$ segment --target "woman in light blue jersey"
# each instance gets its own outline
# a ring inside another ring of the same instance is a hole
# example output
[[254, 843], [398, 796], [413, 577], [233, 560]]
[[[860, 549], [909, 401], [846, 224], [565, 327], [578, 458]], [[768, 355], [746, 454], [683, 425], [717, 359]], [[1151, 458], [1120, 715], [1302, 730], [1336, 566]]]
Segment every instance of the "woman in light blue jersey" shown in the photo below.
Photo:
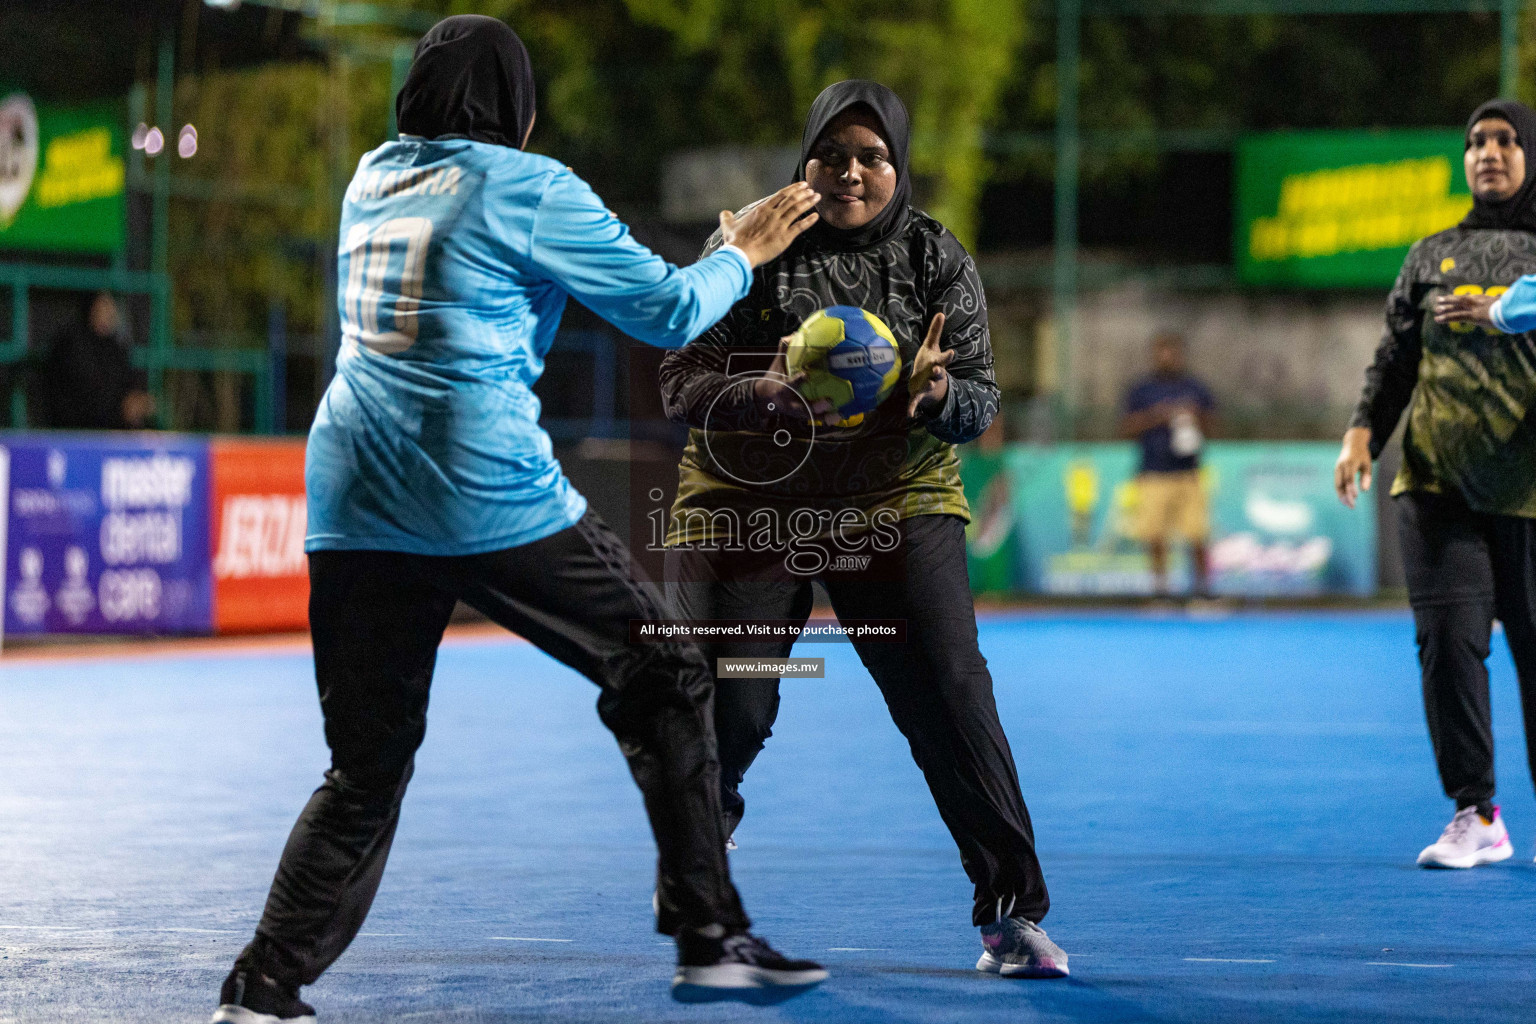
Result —
[[539, 420], [534, 390], [569, 295], [635, 338], [678, 348], [708, 328], [748, 291], [752, 268], [776, 256], [815, 219], [816, 195], [808, 185], [791, 186], [740, 220], [722, 213], [723, 252], [680, 270], [641, 246], [577, 174], [552, 159], [523, 152], [535, 116], [529, 54], [513, 31], [495, 19], [463, 15], [442, 21], [422, 39], [397, 107], [402, 136], [363, 157], [342, 206], [338, 268], [343, 348], [310, 434], [306, 467], [312, 629], [318, 685], [333, 764], [290, 835], [258, 929], [226, 980], [214, 1021], [266, 1024], [313, 1021], [297, 990], [315, 981], [356, 936], [377, 891], [420, 742], [436, 651], [456, 600], [462, 600], [592, 679], [601, 689], [598, 714], [617, 737], [644, 798], [659, 850], [657, 901], [678, 928], [679, 966], [672, 991], [680, 999], [720, 998], [773, 986], [808, 986], [827, 976], [817, 964], [786, 959], [751, 934], [725, 860], [709, 668], [691, 643], [629, 643], [630, 622], [667, 618], [658, 590], [635, 575], [629, 553], [566, 480]]

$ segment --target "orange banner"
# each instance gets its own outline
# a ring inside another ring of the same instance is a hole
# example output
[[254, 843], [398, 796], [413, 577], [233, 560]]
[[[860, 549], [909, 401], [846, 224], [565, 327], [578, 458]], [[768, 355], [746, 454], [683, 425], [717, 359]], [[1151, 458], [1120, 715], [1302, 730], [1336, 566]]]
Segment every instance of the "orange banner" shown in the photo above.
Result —
[[214, 581], [214, 627], [217, 634], [307, 630], [308, 576], [303, 544], [306, 528], [303, 439], [260, 440], [218, 439], [210, 445], [212, 570]]

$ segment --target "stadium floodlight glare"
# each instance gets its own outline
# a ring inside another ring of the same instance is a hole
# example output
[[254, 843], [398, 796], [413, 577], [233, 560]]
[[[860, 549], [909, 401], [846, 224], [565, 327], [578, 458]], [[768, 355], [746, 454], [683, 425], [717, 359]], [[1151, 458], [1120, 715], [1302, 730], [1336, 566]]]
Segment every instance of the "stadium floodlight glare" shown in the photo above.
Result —
[[163, 134], [158, 127], [151, 127], [146, 134], [143, 147], [146, 154], [152, 157], [157, 155], [163, 150], [165, 141]]
[[144, 122], [140, 122], [133, 131], [131, 138], [132, 147], [136, 150], [144, 150], [150, 129], [148, 125]]
[[189, 123], [183, 126], [179, 133], [177, 151], [179, 156], [184, 159], [191, 158], [198, 150], [198, 134], [195, 126]]
[[204, 0], [205, 4], [212, 8], [224, 10], [233, 10], [239, 7], [241, 0]]

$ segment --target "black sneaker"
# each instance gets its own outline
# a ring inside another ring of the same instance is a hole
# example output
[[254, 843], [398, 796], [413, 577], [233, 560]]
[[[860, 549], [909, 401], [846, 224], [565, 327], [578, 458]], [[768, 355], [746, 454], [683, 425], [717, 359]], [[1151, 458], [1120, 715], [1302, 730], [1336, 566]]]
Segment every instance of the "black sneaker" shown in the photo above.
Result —
[[755, 1003], [773, 1003], [792, 997], [824, 981], [829, 972], [814, 961], [787, 959], [761, 939], [746, 932], [728, 933], [720, 924], [701, 931], [686, 929], [677, 935], [678, 966], [672, 985], [673, 998], [681, 1002], [701, 1002], [733, 1000]]
[[297, 990], [291, 990], [260, 972], [236, 967], [226, 978], [221, 989], [220, 1000], [221, 1004], [210, 1020], [210, 1024], [316, 1024], [315, 1010], [297, 998]]

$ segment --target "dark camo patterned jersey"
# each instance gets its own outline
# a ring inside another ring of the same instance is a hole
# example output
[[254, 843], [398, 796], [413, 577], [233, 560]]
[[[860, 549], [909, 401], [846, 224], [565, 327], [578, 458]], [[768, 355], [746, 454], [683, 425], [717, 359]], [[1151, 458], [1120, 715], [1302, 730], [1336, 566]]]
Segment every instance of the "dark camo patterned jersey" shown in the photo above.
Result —
[[[660, 383], [669, 417], [692, 427], [680, 468], [679, 488], [667, 533], [666, 544], [727, 542], [730, 529], [750, 529], [751, 514], [767, 508], [782, 522], [801, 509], [812, 509], [824, 533], [842, 510], [858, 510], [843, 521], [851, 531], [881, 509], [892, 519], [945, 512], [970, 520], [954, 446], [977, 437], [990, 425], [999, 407], [983, 288], [973, 261], [959, 241], [933, 218], [913, 210], [904, 229], [880, 246], [849, 252], [821, 248], [804, 240], [756, 271], [749, 294], [714, 328], [665, 359]], [[853, 425], [811, 428], [794, 419], [760, 410], [751, 393], [751, 380], [768, 367], [782, 337], [793, 332], [811, 313], [831, 305], [854, 305], [879, 315], [897, 339], [903, 362], [901, 383], [881, 406]], [[946, 404], [923, 423], [910, 422], [906, 415], [909, 369], [932, 317], [941, 310], [947, 316], [940, 348], [955, 349]], [[813, 535], [803, 514], [799, 535]], [[719, 244], [718, 233], [705, 248], [706, 254]]]
[[1511, 335], [1467, 324], [1437, 325], [1432, 316], [1433, 299], [1448, 292], [1498, 294], [1521, 276], [1536, 272], [1536, 234], [1514, 230], [1452, 228], [1420, 240], [1412, 246], [1386, 306], [1386, 332], [1366, 376], [1366, 384], [1350, 426], [1370, 426], [1372, 455], [1378, 455], [1406, 406], [1409, 412], [1404, 434], [1402, 466], [1390, 492], [1395, 495], [1408, 491], [1460, 494], [1472, 509], [1484, 512], [1536, 518], [1536, 427], [1531, 414], [1536, 407], [1536, 340], [1531, 333]]

